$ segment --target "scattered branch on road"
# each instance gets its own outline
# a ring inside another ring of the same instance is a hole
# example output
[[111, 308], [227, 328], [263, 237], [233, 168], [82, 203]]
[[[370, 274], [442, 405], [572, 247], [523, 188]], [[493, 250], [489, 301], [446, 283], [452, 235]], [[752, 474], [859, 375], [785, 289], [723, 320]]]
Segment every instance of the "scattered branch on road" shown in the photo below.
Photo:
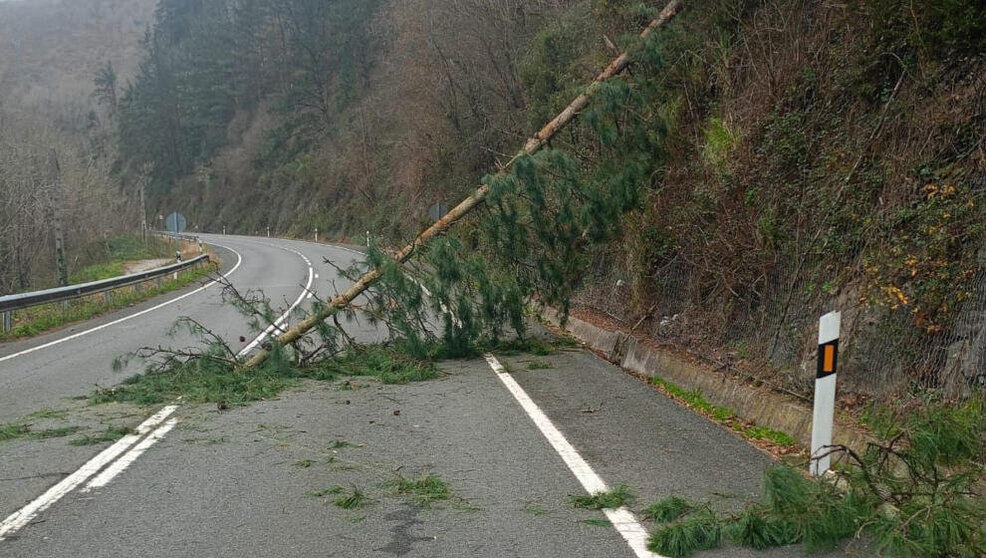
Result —
[[[766, 472], [764, 479], [764, 501], [750, 504], [740, 513], [715, 516], [709, 506], [681, 501], [652, 506], [654, 520], [662, 525], [650, 537], [650, 550], [670, 556], [686, 556], [695, 550], [719, 546], [718, 537], [694, 537], [696, 533], [720, 532], [739, 545], [757, 549], [801, 543], [807, 552], [831, 549], [846, 539], [866, 545], [867, 554], [916, 557], [962, 556], [977, 557], [986, 552], [986, 499], [975, 490], [984, 472], [976, 463], [985, 448], [981, 434], [986, 425], [986, 403], [974, 399], [960, 405], [928, 404], [924, 409], [891, 418], [878, 428], [882, 441], [869, 444], [862, 454], [842, 445], [829, 447], [829, 454], [843, 458], [836, 461], [834, 479], [805, 477], [803, 468], [780, 467]], [[707, 510], [698, 516], [695, 510]]]

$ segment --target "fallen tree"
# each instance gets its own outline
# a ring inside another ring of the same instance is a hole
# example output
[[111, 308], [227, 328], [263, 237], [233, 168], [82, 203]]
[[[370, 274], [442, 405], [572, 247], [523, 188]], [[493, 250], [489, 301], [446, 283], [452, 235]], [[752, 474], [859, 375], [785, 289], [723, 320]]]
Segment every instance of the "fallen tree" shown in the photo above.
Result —
[[[522, 149], [499, 170], [497, 175], [504, 175], [519, 158], [533, 155], [544, 147], [555, 136], [569, 125], [588, 104], [590, 100], [605, 82], [621, 74], [630, 64], [632, 50], [627, 50], [615, 59], [592, 82], [589, 86], [534, 136], [527, 141]], [[349, 305], [383, 276], [383, 270], [377, 266], [360, 277], [348, 288], [311, 315], [277, 337], [273, 342], [281, 346], [287, 346], [299, 340], [326, 320]], [[410, 243], [393, 256], [397, 265], [401, 265], [432, 238], [443, 233], [483, 203], [490, 190], [489, 184], [483, 184], [442, 218], [421, 233]], [[660, 13], [641, 33], [637, 47], [680, 12], [682, 0], [671, 0]], [[267, 349], [262, 349], [247, 361], [246, 366], [253, 367], [262, 364], [271, 352]]]

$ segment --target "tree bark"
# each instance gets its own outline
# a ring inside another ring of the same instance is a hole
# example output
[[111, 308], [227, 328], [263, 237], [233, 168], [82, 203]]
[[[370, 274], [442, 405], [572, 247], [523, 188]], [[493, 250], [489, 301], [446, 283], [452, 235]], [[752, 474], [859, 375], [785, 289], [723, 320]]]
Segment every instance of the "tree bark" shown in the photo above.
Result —
[[[508, 162], [498, 173], [505, 173], [519, 157], [532, 155], [546, 145], [550, 139], [572, 122], [604, 82], [621, 73], [629, 63], [630, 52], [626, 51], [618, 57], [578, 96], [560, 113], [534, 136], [527, 141], [523, 149]], [[377, 268], [366, 273], [351, 286], [333, 299], [322, 309], [280, 335], [274, 342], [282, 347], [295, 342], [322, 322], [347, 306], [381, 277], [382, 271]], [[484, 202], [489, 190], [488, 185], [480, 185], [475, 191], [447, 214], [421, 233], [393, 257], [400, 265], [430, 239], [446, 231], [454, 224]], [[644, 30], [639, 37], [641, 42], [675, 16], [681, 8], [681, 0], [671, 0], [656, 18]], [[247, 368], [262, 364], [270, 353], [263, 348], [246, 363]]]
[[56, 266], [59, 286], [68, 286], [68, 275], [67, 264], [64, 247], [64, 242], [62, 218], [59, 202], [60, 178], [59, 167], [55, 150], [50, 148], [48, 157], [49, 177], [49, 190], [55, 247]]

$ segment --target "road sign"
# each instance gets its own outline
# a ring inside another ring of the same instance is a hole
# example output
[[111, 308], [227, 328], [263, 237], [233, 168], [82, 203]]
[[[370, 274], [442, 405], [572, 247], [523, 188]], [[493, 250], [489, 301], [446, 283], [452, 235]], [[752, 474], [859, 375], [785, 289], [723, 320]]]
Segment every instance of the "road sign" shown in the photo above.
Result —
[[449, 210], [446, 204], [439, 202], [433, 205], [429, 208], [428, 215], [433, 221], [437, 221], [447, 214]]
[[830, 456], [833, 433], [837, 362], [841, 322], [841, 312], [831, 312], [821, 317], [819, 324], [817, 372], [815, 386], [810, 465], [810, 473], [816, 476], [824, 474], [830, 467]]
[[174, 234], [181, 234], [186, 230], [187, 222], [185, 216], [177, 212], [173, 212], [166, 218], [166, 230]]

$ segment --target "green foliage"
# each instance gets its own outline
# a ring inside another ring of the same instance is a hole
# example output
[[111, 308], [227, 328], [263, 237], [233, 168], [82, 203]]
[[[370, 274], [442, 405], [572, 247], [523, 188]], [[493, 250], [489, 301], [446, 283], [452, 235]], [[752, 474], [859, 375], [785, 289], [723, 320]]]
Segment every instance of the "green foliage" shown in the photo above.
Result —
[[366, 494], [358, 488], [354, 488], [348, 493], [340, 496], [333, 501], [334, 505], [344, 509], [355, 509], [365, 505], [368, 499]]
[[53, 438], [64, 437], [76, 433], [83, 428], [76, 426], [72, 426], [37, 430], [33, 430], [30, 424], [22, 422], [16, 422], [14, 423], [0, 424], [0, 443], [20, 439], [43, 440]]
[[156, 286], [139, 291], [133, 290], [123, 290], [115, 291], [107, 304], [102, 294], [70, 302], [67, 310], [63, 310], [61, 303], [38, 306], [20, 311], [14, 312], [14, 327], [7, 333], [0, 332], [0, 340], [30, 337], [70, 323], [89, 319], [115, 309], [122, 308], [180, 288], [208, 275], [211, 270], [207, 268], [198, 268], [181, 272], [177, 280], [167, 279], [160, 287]]
[[86, 435], [82, 437], [71, 440], [69, 444], [75, 446], [82, 446], [93, 445], [108, 442], [114, 442], [130, 434], [136, 433], [133, 429], [123, 426], [111, 426], [101, 433], [93, 435]]
[[711, 118], [704, 132], [705, 142], [702, 148], [702, 158], [715, 172], [719, 176], [725, 176], [728, 172], [727, 160], [739, 139], [722, 118]]
[[[146, 372], [130, 377], [115, 387], [97, 389], [90, 398], [93, 403], [128, 402], [144, 405], [157, 404], [180, 397], [184, 400], [195, 402], [221, 402], [233, 405], [271, 398], [305, 378], [329, 382], [340, 376], [367, 376], [377, 378], [384, 383], [399, 384], [429, 380], [438, 377], [439, 369], [434, 363], [409, 357], [395, 348], [377, 345], [353, 347], [348, 351], [306, 366], [300, 366], [289, 360], [286, 353], [278, 351], [262, 366], [256, 369], [245, 369], [226, 352], [222, 344], [213, 344], [192, 358], [173, 357], [152, 364]], [[123, 359], [116, 364], [121, 368], [128, 359]]]
[[[711, 531], [721, 529], [736, 544], [757, 549], [800, 543], [807, 553], [831, 549], [844, 540], [864, 536], [880, 555], [929, 558], [942, 556], [975, 557], [986, 551], [986, 502], [974, 489], [983, 472], [975, 460], [981, 459], [984, 444], [982, 433], [986, 424], [986, 408], [980, 400], [948, 405], [928, 403], [922, 410], [911, 409], [893, 419], [881, 418], [884, 423], [895, 422], [895, 426], [880, 429], [890, 435], [883, 444], [871, 444], [861, 456], [845, 448], [833, 448], [848, 459], [840, 465], [837, 484], [825, 478], [807, 478], [802, 471], [788, 467], [772, 468], [764, 474], [764, 501], [748, 505], [741, 513], [717, 518], [707, 508], [696, 522]], [[678, 523], [657, 530], [651, 538], [652, 550], [680, 557], [694, 550], [709, 548], [710, 537], [693, 536], [698, 527], [686, 517]], [[681, 508], [680, 502], [668, 502], [660, 509], [675, 512]]]
[[324, 497], [328, 495], [332, 495], [341, 494], [344, 489], [340, 486], [336, 485], [324, 489], [314, 490], [307, 492], [306, 495], [310, 497], [316, 498], [320, 498]]
[[9, 423], [0, 425], [0, 442], [13, 440], [27, 436], [30, 432], [30, 426], [22, 423]]
[[439, 376], [440, 372], [436, 364], [406, 356], [396, 349], [380, 346], [356, 347], [341, 356], [318, 363], [311, 372], [304, 373], [316, 378], [329, 378], [334, 375], [355, 376], [369, 376], [377, 378], [386, 384], [402, 384], [433, 379]]
[[227, 130], [237, 112], [257, 110], [261, 100], [270, 99], [275, 111], [286, 118], [272, 134], [260, 162], [274, 169], [310, 147], [312, 137], [323, 135], [334, 126], [337, 113], [354, 101], [365, 79], [365, 59], [360, 55], [368, 38], [367, 23], [378, 7], [378, 1], [352, 0], [321, 1], [307, 0], [234, 2], [223, 0], [212, 2], [160, 2], [155, 13], [155, 21], [144, 42], [145, 53], [134, 81], [126, 86], [120, 99], [119, 146], [124, 159], [134, 168], [151, 164], [153, 190], [164, 195], [183, 177], [191, 174], [197, 164], [208, 161], [227, 141]]
[[648, 541], [648, 548], [659, 554], [672, 557], [688, 557], [695, 551], [716, 548], [720, 543], [722, 532], [721, 525], [713, 512], [707, 508], [701, 508], [673, 523], [659, 528], [652, 533]]
[[583, 496], [571, 497], [571, 503], [574, 507], [579, 508], [598, 510], [603, 509], [616, 509], [630, 504], [635, 500], [635, 496], [631, 493], [624, 483], [609, 491]]
[[758, 505], [749, 505], [726, 531], [735, 544], [759, 550], [780, 546], [795, 544], [798, 540], [798, 536], [795, 526], [790, 522], [777, 517], [766, 508]]
[[924, 55], [934, 58], [945, 58], [954, 53], [981, 52], [986, 42], [986, 16], [978, 2], [967, 0], [941, 0], [916, 4], [905, 3], [899, 0], [854, 0], [851, 5], [866, 14], [875, 26], [875, 37], [882, 46], [900, 50], [920, 49]]
[[428, 507], [432, 502], [449, 500], [452, 493], [448, 484], [440, 476], [433, 474], [426, 474], [414, 479], [408, 479], [398, 474], [393, 480], [387, 482], [386, 486], [391, 489], [394, 494], [409, 497], [423, 507]]
[[667, 523], [673, 521], [694, 510], [695, 506], [691, 503], [683, 499], [676, 496], [671, 496], [650, 505], [641, 512], [642, 517], [649, 519], [657, 523]]

